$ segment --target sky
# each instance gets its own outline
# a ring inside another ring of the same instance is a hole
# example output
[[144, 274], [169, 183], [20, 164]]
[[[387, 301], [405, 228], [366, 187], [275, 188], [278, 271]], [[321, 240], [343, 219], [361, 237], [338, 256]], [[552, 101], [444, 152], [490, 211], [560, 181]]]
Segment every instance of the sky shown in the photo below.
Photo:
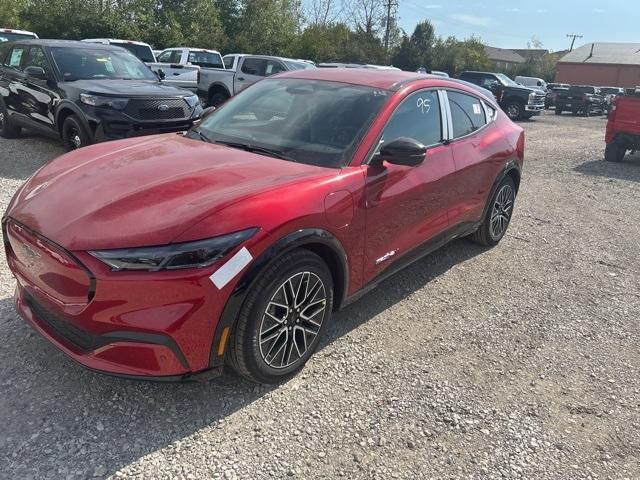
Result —
[[576, 39], [575, 47], [592, 42], [640, 42], [640, 0], [557, 0], [540, 0], [524, 2], [512, 0], [488, 0], [482, 1], [458, 0], [453, 2], [434, 0], [397, 0], [400, 27], [410, 34], [418, 22], [427, 19], [431, 20], [438, 35], [445, 37], [451, 35], [462, 38], [477, 34], [488, 45], [501, 48], [527, 48], [527, 43], [533, 36], [542, 43], [544, 48], [554, 51], [568, 49], [572, 40], [566, 34], [578, 34], [584, 37]]

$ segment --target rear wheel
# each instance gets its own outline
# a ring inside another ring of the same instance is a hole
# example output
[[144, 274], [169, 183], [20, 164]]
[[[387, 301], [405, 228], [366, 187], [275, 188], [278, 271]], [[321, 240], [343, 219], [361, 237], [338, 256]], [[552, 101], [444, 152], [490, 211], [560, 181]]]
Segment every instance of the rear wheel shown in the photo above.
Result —
[[64, 120], [62, 132], [62, 137], [65, 147], [69, 150], [74, 150], [92, 144], [91, 138], [79, 118], [75, 115], [70, 115]]
[[591, 112], [591, 104], [587, 103], [583, 106], [583, 116], [588, 117], [590, 116]]
[[220, 92], [212, 92], [209, 98], [208, 106], [218, 107], [224, 103], [229, 97], [226, 93]]
[[500, 183], [492, 197], [484, 219], [477, 231], [473, 233], [471, 237], [475, 242], [488, 246], [493, 246], [499, 243], [505, 234], [509, 225], [512, 216], [516, 194], [515, 186], [511, 177], [507, 175]]
[[4, 138], [15, 138], [19, 137], [21, 132], [21, 128], [13, 124], [4, 105], [0, 104], [0, 135]]
[[563, 110], [560, 107], [556, 106], [555, 109], [555, 114], [557, 115], [561, 115]]
[[260, 383], [276, 383], [290, 378], [300, 370], [316, 349], [330, 319], [333, 303], [333, 280], [327, 265], [319, 256], [309, 251], [301, 249], [285, 255], [277, 260], [263, 272], [249, 292], [238, 317], [236, 326], [230, 339], [228, 359], [235, 371], [249, 380]]
[[615, 142], [608, 143], [605, 148], [605, 160], [611, 162], [622, 162], [626, 153], [626, 148], [618, 144], [614, 141]]

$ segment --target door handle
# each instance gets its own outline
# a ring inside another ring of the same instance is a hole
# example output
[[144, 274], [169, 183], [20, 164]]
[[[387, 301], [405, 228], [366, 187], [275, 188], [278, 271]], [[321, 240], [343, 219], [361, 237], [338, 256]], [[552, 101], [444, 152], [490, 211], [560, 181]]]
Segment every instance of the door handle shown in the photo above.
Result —
[[243, 77], [238, 77], [237, 80], [239, 81], [243, 81], [246, 79]]

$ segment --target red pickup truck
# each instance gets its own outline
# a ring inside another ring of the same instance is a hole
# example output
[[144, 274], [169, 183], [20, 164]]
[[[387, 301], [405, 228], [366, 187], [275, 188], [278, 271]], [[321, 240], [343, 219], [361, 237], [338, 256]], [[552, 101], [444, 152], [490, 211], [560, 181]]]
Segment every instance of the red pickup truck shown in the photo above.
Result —
[[614, 99], [608, 118], [605, 137], [606, 146], [605, 151], [605, 160], [615, 162], [619, 162], [623, 160], [627, 150], [640, 150], [640, 88], [635, 90], [635, 94], [619, 96]]

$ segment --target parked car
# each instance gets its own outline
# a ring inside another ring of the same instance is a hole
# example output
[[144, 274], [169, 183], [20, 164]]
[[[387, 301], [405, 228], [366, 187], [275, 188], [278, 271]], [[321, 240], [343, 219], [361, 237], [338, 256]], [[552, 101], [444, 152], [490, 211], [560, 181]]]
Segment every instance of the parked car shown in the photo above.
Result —
[[153, 50], [149, 44], [139, 41], [115, 39], [103, 38], [97, 38], [95, 39], [83, 39], [82, 42], [96, 43], [119, 46], [128, 50], [141, 60], [148, 64], [155, 63], [156, 59]]
[[318, 68], [356, 68], [361, 69], [384, 70], [392, 70], [401, 71], [396, 67], [371, 64], [348, 63], [340, 62], [325, 62], [317, 65]]
[[460, 79], [475, 84], [492, 91], [500, 106], [512, 120], [526, 119], [539, 114], [544, 110], [545, 100], [545, 95], [530, 88], [524, 87], [518, 84], [505, 75], [500, 73], [469, 71], [465, 71], [460, 75]]
[[441, 71], [433, 70], [429, 73], [432, 75], [440, 76], [441, 77], [448, 78], [450, 77], [448, 73]]
[[157, 63], [149, 64], [150, 68], [164, 76], [164, 82], [178, 87], [189, 89], [197, 93], [202, 69], [207, 69], [224, 70], [224, 66], [222, 58], [219, 52], [214, 50], [183, 47], [164, 49], [157, 58]]
[[570, 86], [569, 85], [563, 86], [565, 85], [555, 84], [552, 87], [550, 83], [546, 96], [545, 101], [545, 108], [555, 107], [557, 98], [560, 93], [565, 93], [569, 90]]
[[541, 89], [546, 92], [548, 89], [547, 83], [543, 79], [535, 77], [520, 76], [516, 76], [514, 79], [515, 82], [521, 85], [528, 87], [536, 87]]
[[19, 313], [41, 334], [68, 355], [89, 368], [114, 374], [166, 379], [205, 378], [219, 374], [226, 363], [251, 380], [267, 384], [284, 380], [298, 372], [320, 343], [333, 311], [351, 302], [400, 269], [451, 240], [467, 235], [483, 245], [494, 246], [505, 236], [513, 211], [524, 155], [524, 131], [501, 112], [494, 99], [458, 81], [392, 71], [372, 72], [361, 69], [317, 69], [288, 72], [257, 83], [215, 111], [184, 136], [166, 135], [96, 145], [63, 156], [44, 166], [19, 189], [2, 220], [8, 265], [18, 280], [15, 300]]
[[606, 144], [605, 153], [605, 160], [613, 162], [619, 162], [623, 160], [628, 150], [640, 151], [640, 90], [635, 93], [630, 95], [616, 96], [613, 101], [606, 128], [605, 139]]
[[553, 88], [562, 88], [566, 89], [570, 88], [571, 85], [570, 84], [558, 83], [548, 83], [547, 87], [550, 89]]
[[22, 128], [34, 129], [48, 135], [61, 138], [68, 149], [80, 148], [95, 142], [154, 133], [188, 130], [202, 112], [197, 96], [190, 92], [162, 84], [146, 65], [128, 51], [117, 46], [58, 40], [26, 40], [7, 44], [7, 48], [0, 48], [0, 136], [7, 138], [18, 137]]
[[37, 34], [33, 32], [22, 30], [10, 29], [4, 28], [0, 28], [0, 43], [5, 42], [17, 41], [19, 40], [39, 38]]
[[225, 68], [226, 69], [235, 71], [237, 69], [238, 63], [241, 57], [247, 56], [247, 54], [228, 54], [223, 57], [223, 61]]
[[602, 113], [604, 108], [604, 97], [602, 96], [598, 87], [590, 86], [578, 86], [572, 86], [566, 91], [559, 92], [555, 101], [555, 112], [558, 116], [565, 111], [569, 111], [576, 115], [581, 114], [585, 116], [589, 116], [593, 113]]
[[603, 108], [605, 115], [609, 112], [612, 106], [614, 98], [620, 95], [624, 95], [625, 91], [623, 87], [600, 87], [600, 93], [604, 98], [604, 108]]
[[218, 70], [201, 70], [198, 92], [203, 104], [210, 106], [219, 106], [231, 97], [249, 86], [266, 77], [286, 71], [316, 68], [311, 64], [305, 61], [281, 57], [253, 55], [238, 55], [236, 62], [236, 68], [228, 71]]

